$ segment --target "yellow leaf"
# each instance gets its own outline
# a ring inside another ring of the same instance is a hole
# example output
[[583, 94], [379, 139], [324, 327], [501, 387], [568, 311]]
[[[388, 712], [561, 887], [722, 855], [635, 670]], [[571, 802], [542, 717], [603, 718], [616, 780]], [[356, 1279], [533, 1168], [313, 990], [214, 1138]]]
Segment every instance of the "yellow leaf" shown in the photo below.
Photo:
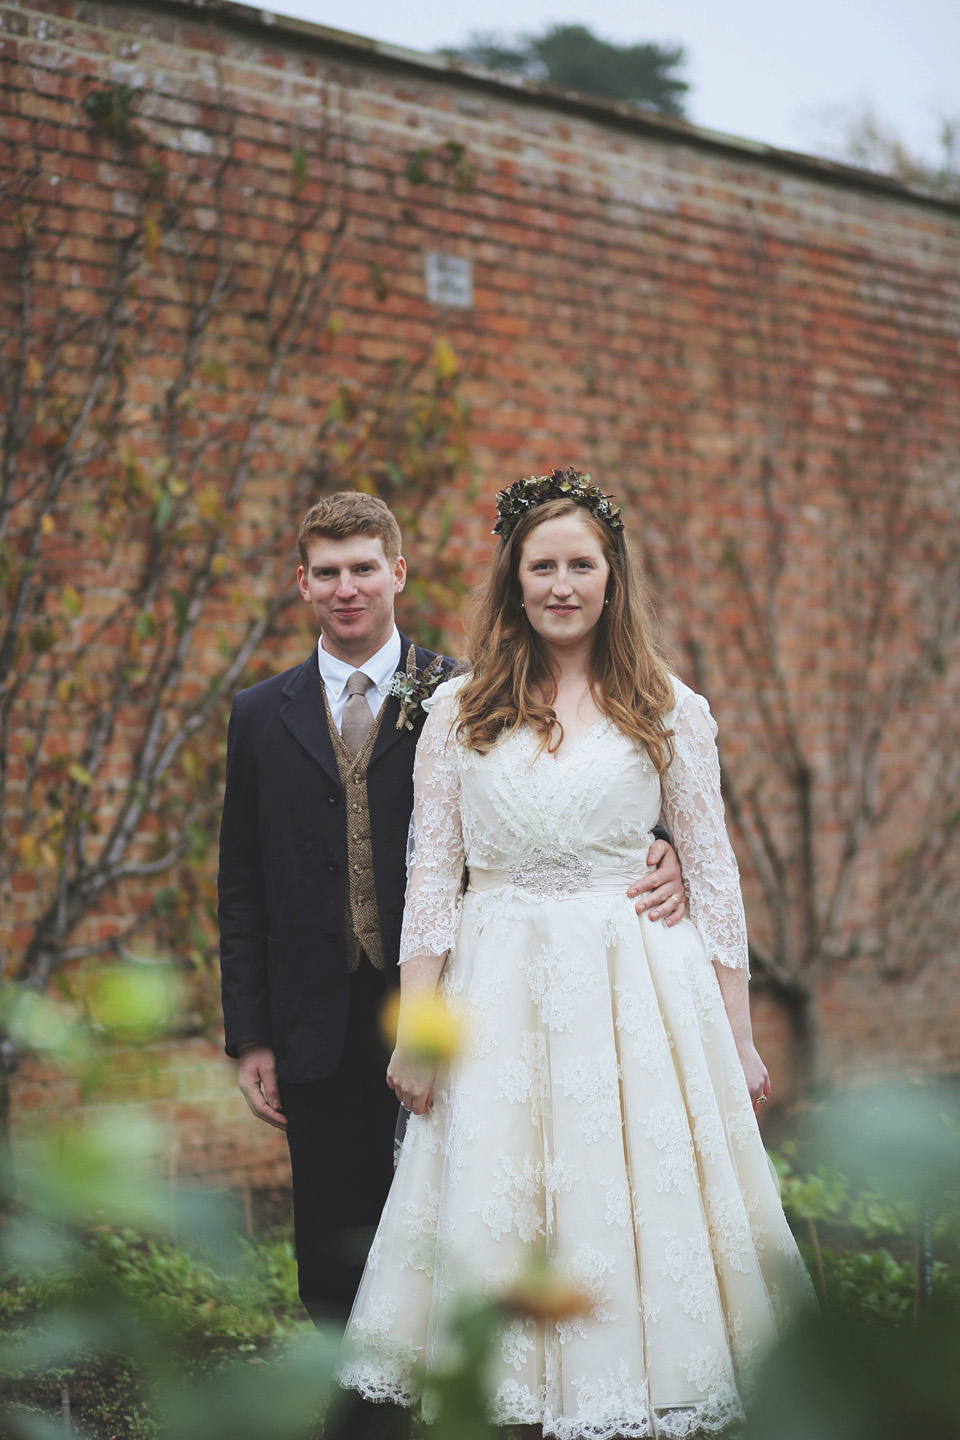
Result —
[[41, 530], [44, 535], [50, 535], [55, 530], [55, 524], [52, 516], [48, 514], [44, 514], [40, 521]]
[[82, 605], [79, 593], [73, 585], [65, 585], [61, 593], [61, 603], [64, 610], [70, 617], [76, 617], [80, 612]]
[[43, 375], [43, 366], [39, 359], [35, 356], [31, 356], [27, 364], [27, 375], [29, 382], [33, 385], [39, 384]]
[[212, 573], [216, 577], [220, 577], [227, 571], [227, 561], [225, 556], [218, 554], [213, 559], [211, 566]]
[[144, 227], [144, 245], [145, 255], [148, 263], [153, 263], [160, 243], [161, 235], [159, 223], [154, 215], [148, 215], [145, 220]]
[[55, 868], [57, 864], [57, 855], [52, 845], [46, 842], [42, 842], [39, 846], [39, 858], [41, 863], [50, 868]]
[[434, 353], [434, 365], [438, 378], [445, 381], [451, 378], [458, 372], [459, 364], [456, 354], [449, 343], [441, 336], [435, 344]]
[[59, 681], [57, 687], [57, 698], [60, 703], [65, 703], [71, 698], [74, 688], [73, 678], [67, 677]]
[[68, 774], [74, 782], [86, 788], [92, 786], [94, 782], [94, 778], [90, 772], [78, 762], [74, 761], [68, 765]]
[[34, 835], [26, 833], [19, 837], [18, 848], [20, 859], [25, 865], [34, 866], [38, 859], [38, 843]]
[[216, 520], [221, 514], [220, 492], [215, 484], [209, 482], [197, 496], [197, 510], [202, 519], [209, 520]]

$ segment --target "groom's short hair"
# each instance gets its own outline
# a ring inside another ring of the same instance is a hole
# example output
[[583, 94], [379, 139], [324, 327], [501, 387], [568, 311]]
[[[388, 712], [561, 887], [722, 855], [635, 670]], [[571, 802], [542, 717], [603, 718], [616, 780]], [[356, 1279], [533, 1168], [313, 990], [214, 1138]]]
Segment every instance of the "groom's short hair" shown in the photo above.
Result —
[[374, 536], [380, 538], [388, 562], [393, 565], [401, 554], [402, 540], [400, 529], [394, 515], [381, 499], [360, 492], [344, 491], [326, 496], [313, 505], [301, 521], [297, 534], [297, 546], [301, 564], [306, 568], [309, 558], [308, 553], [310, 542], [317, 538], [340, 540], [359, 535]]

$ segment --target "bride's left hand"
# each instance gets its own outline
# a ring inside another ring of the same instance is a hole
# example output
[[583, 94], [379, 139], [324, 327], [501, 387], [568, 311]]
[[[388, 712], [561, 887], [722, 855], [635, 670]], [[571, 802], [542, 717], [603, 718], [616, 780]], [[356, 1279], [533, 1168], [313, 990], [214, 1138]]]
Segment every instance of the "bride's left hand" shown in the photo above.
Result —
[[386, 1077], [388, 1086], [393, 1089], [404, 1108], [416, 1115], [422, 1114], [432, 1106], [435, 1069], [433, 1064], [419, 1060], [398, 1046], [394, 1051], [389, 1062]]
[[752, 1043], [738, 1048], [739, 1053], [748, 1089], [755, 1114], [759, 1115], [769, 1099], [771, 1088], [770, 1078], [766, 1067]]

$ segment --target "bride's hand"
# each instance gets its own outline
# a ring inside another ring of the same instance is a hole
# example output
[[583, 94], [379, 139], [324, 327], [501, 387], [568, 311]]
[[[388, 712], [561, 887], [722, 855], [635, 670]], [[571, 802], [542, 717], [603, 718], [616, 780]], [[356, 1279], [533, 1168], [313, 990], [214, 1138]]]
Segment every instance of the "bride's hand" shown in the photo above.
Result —
[[433, 1064], [418, 1059], [398, 1047], [394, 1051], [389, 1063], [386, 1077], [388, 1086], [393, 1089], [404, 1108], [416, 1115], [422, 1114], [432, 1106], [435, 1069]]
[[766, 1067], [754, 1046], [750, 1043], [737, 1048], [740, 1058], [754, 1110], [757, 1116], [767, 1103], [771, 1089], [770, 1077]]

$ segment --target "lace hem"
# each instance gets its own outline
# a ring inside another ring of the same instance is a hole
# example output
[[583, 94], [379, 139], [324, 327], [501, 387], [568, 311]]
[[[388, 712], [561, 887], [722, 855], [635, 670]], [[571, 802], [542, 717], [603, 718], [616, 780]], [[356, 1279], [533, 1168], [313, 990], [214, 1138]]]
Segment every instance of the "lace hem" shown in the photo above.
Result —
[[[606, 1397], [600, 1397], [598, 1406], [582, 1405], [575, 1416], [552, 1415], [543, 1396], [535, 1396], [528, 1387], [515, 1382], [504, 1382], [489, 1407], [489, 1420], [498, 1425], [542, 1425], [544, 1440], [632, 1440], [687, 1440], [704, 1435], [722, 1435], [730, 1426], [743, 1420], [744, 1412], [736, 1392], [727, 1386], [700, 1402], [650, 1408], [641, 1389], [634, 1391], [633, 1403], [612, 1409]], [[408, 1383], [384, 1376], [382, 1368], [359, 1362], [343, 1367], [336, 1378], [342, 1388], [357, 1390], [365, 1399], [377, 1403], [392, 1403], [408, 1409], [417, 1405], [421, 1398]], [[424, 1409], [429, 1409], [429, 1396], [424, 1397]]]
[[392, 1403], [409, 1409], [418, 1404], [420, 1397], [411, 1385], [400, 1380], [384, 1376], [382, 1368], [358, 1361], [342, 1365], [337, 1372], [336, 1379], [340, 1388], [356, 1390], [364, 1399], [377, 1403]]

